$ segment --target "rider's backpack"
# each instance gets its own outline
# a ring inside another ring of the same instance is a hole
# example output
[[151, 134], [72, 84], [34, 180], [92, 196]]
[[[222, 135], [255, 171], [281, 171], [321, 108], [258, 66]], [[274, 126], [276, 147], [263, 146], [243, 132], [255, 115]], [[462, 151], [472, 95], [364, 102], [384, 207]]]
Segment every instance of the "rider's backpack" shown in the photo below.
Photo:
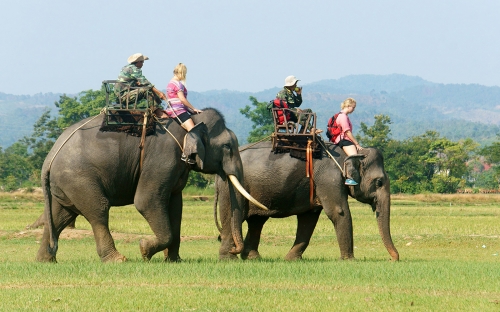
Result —
[[286, 101], [278, 99], [273, 100], [269, 103], [273, 105], [268, 106], [271, 108], [282, 108], [276, 112], [277, 114], [277, 118], [276, 122], [280, 125], [284, 123], [285, 118], [285, 116], [287, 121], [289, 121], [291, 115], [289, 110], [283, 110], [283, 108], [288, 109], [288, 105]]
[[338, 126], [336, 121], [338, 116], [340, 113], [341, 112], [338, 113], [333, 115], [329, 120], [327, 126], [327, 130], [326, 134], [329, 139], [330, 142], [334, 142], [339, 135], [341, 134], [342, 130], [342, 129], [339, 125]]

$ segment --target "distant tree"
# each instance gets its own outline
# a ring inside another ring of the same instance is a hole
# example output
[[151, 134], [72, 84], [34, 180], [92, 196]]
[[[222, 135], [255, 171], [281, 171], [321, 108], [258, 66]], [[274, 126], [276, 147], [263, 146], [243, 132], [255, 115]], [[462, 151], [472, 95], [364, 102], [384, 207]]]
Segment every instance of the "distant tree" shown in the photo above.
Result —
[[479, 150], [478, 154], [484, 157], [487, 163], [491, 165], [493, 167], [491, 168], [494, 173], [493, 178], [496, 179], [497, 183], [496, 188], [498, 188], [498, 183], [500, 183], [500, 134], [497, 135], [497, 140], [490, 145], [486, 146], [483, 148]]
[[430, 147], [433, 153], [433, 158], [428, 160], [435, 164], [435, 171], [445, 174], [447, 176], [459, 178], [464, 178], [467, 174], [469, 169], [466, 164], [470, 160], [473, 153], [479, 145], [470, 139], [461, 140], [457, 142], [453, 142], [445, 138], [441, 138], [433, 141]]
[[9, 189], [15, 186], [18, 188], [25, 181], [29, 180], [34, 168], [32, 163], [28, 159], [28, 146], [18, 141], [9, 147], [0, 155], [1, 173], [0, 178], [3, 182], [4, 188], [8, 183]]
[[240, 108], [240, 112], [247, 118], [251, 120], [253, 124], [247, 140], [249, 143], [256, 142], [270, 135], [274, 130], [274, 125], [271, 112], [269, 111], [267, 107], [269, 103], [267, 102], [258, 102], [256, 98], [250, 95], [249, 99], [252, 103], [253, 108], [248, 105], [241, 109]]
[[361, 122], [360, 127], [361, 128], [360, 133], [356, 136], [362, 146], [373, 147], [377, 148], [383, 153], [385, 149], [391, 140], [390, 136], [391, 132], [389, 125], [392, 123], [390, 117], [386, 115], [376, 115], [374, 124], [369, 128], [365, 123]]
[[439, 135], [434, 132], [428, 132], [423, 135], [418, 136], [402, 141], [391, 140], [385, 148], [385, 152], [384, 156], [385, 162], [385, 167], [391, 181], [391, 192], [398, 193], [418, 193], [432, 190], [431, 180], [434, 173], [434, 163], [427, 161], [434, 156], [430, 148], [432, 142]]

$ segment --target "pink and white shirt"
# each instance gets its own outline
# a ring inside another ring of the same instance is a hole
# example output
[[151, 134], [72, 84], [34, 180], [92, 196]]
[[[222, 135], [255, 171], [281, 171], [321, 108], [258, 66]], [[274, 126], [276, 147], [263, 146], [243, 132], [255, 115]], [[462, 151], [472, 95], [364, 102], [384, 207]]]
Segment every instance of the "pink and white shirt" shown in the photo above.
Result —
[[174, 118], [179, 115], [188, 111], [187, 108], [181, 101], [178, 97], [178, 92], [182, 92], [187, 99], [188, 92], [186, 88], [182, 82], [172, 79], [167, 86], [166, 90], [167, 96], [167, 100], [169, 103], [166, 110], [165, 110], [169, 117]]

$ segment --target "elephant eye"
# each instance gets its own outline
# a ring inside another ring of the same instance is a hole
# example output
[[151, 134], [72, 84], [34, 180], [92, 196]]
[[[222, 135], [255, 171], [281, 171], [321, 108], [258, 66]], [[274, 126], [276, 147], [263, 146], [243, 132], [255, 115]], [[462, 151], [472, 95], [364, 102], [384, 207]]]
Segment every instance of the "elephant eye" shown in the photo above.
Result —
[[382, 187], [383, 186], [383, 182], [382, 179], [377, 179], [376, 183], [377, 187]]

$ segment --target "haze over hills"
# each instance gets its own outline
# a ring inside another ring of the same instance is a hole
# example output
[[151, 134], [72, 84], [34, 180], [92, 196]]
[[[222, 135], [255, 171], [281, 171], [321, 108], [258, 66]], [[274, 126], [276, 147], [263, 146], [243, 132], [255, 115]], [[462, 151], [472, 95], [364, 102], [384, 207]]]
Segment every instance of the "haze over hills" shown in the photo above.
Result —
[[[354, 97], [358, 104], [356, 110], [351, 116], [355, 135], [361, 121], [371, 126], [375, 115], [382, 114], [390, 116], [391, 120], [392, 137], [399, 140], [423, 134], [426, 130], [434, 130], [453, 141], [469, 137], [482, 144], [491, 143], [500, 131], [500, 87], [490, 87], [473, 84], [441, 84], [429, 82], [418, 77], [395, 74], [390, 75], [354, 75], [336, 79], [307, 83], [298, 82], [303, 86], [303, 100], [302, 108], [310, 108], [318, 114], [318, 128], [325, 129], [328, 118], [340, 110], [340, 103], [347, 97]], [[0, 132], [0, 147], [5, 148], [21, 138], [32, 133], [33, 125], [46, 108], [50, 108], [55, 114], [56, 108], [53, 103], [59, 99], [60, 94], [11, 95], [0, 92]], [[234, 131], [241, 143], [245, 143], [252, 124], [238, 110], [250, 104], [249, 97], [254, 96], [260, 102], [267, 102], [273, 99], [280, 88], [272, 88], [257, 93], [221, 90], [202, 92], [189, 91], [189, 99], [197, 108], [212, 107], [218, 109], [224, 114], [228, 127]]]

